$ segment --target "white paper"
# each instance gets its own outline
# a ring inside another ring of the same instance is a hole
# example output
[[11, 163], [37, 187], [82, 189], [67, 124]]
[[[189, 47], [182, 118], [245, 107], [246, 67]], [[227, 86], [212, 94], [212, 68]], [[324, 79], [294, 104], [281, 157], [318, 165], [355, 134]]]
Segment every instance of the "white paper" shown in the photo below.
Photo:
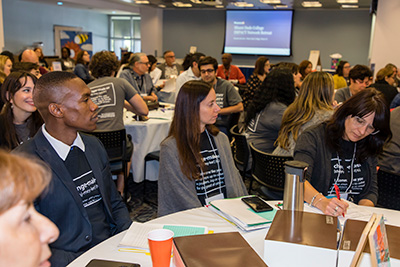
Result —
[[170, 79], [165, 81], [165, 83], [164, 88], [160, 91], [167, 92], [174, 92], [176, 89], [176, 78], [172, 78]]

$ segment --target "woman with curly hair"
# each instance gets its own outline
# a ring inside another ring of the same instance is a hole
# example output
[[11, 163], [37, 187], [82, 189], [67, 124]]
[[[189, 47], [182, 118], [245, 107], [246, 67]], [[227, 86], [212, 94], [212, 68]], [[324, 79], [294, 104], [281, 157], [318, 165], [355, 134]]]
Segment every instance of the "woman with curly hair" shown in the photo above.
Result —
[[90, 74], [88, 66], [89, 66], [90, 60], [90, 56], [88, 52], [84, 50], [80, 50], [82, 51], [78, 52], [77, 57], [76, 65], [74, 71], [75, 74], [80, 78], [87, 84], [94, 80], [93, 76]]
[[253, 73], [249, 78], [246, 84], [247, 85], [245, 90], [242, 95], [243, 103], [244, 108], [246, 109], [253, 98], [255, 93], [258, 89], [262, 83], [269, 72], [270, 68], [270, 62], [268, 58], [263, 56], [258, 58], [255, 64], [255, 68]]
[[[89, 68], [96, 79], [87, 86], [91, 89], [91, 99], [98, 107], [98, 112], [97, 131], [114, 131], [124, 129], [123, 114], [124, 105], [129, 110], [139, 115], [147, 116], [148, 112], [148, 107], [138, 92], [133, 88], [131, 84], [124, 79], [114, 77], [119, 65], [116, 57], [110, 51], [102, 51], [96, 53], [93, 57], [90, 63]], [[117, 189], [122, 195], [124, 191], [124, 178], [122, 173], [118, 175], [117, 184]], [[128, 139], [126, 140], [127, 150], [127, 156], [129, 160], [133, 152], [133, 143]]]
[[[354, 95], [342, 104], [335, 112], [330, 120], [308, 129], [301, 134], [297, 142], [294, 153], [294, 159], [308, 164], [304, 189], [304, 201], [319, 209], [325, 214], [335, 216], [341, 215], [347, 211], [348, 204], [345, 200], [351, 201], [359, 205], [372, 206], [376, 205], [378, 196], [377, 177], [377, 162], [376, 157], [382, 152], [384, 143], [392, 137], [389, 122], [390, 112], [381, 93], [373, 88], [367, 88]], [[335, 186], [340, 190], [341, 201], [335, 193]]]
[[0, 127], [2, 130], [0, 136], [0, 146], [8, 150], [12, 150], [20, 144], [26, 141], [35, 135], [40, 126], [44, 123], [34, 104], [32, 97], [34, 86], [37, 80], [35, 76], [27, 72], [16, 71], [11, 73], [5, 80], [1, 88], [1, 96], [5, 104], [0, 114]]
[[350, 85], [349, 73], [351, 67], [349, 62], [347, 61], [341, 60], [339, 63], [339, 64], [336, 69], [335, 75], [333, 76], [334, 84], [334, 89], [338, 89], [346, 87]]
[[253, 100], [248, 107], [245, 120], [247, 127], [246, 133], [248, 133], [247, 141], [253, 143], [256, 148], [268, 153], [272, 153], [274, 149], [274, 143], [277, 138], [281, 126], [282, 116], [288, 105], [289, 105], [295, 100], [295, 88], [292, 73], [287, 69], [278, 69], [273, 70], [269, 73], [257, 92], [256, 93]]
[[284, 156], [293, 156], [294, 148], [297, 140], [299, 136], [305, 129], [329, 119], [333, 113], [333, 106], [332, 104], [334, 91], [333, 86], [333, 80], [330, 74], [323, 72], [315, 72], [308, 75], [304, 81], [300, 89], [299, 94], [295, 100], [286, 110], [283, 115], [282, 122], [278, 138], [275, 144], [278, 145], [272, 154]]

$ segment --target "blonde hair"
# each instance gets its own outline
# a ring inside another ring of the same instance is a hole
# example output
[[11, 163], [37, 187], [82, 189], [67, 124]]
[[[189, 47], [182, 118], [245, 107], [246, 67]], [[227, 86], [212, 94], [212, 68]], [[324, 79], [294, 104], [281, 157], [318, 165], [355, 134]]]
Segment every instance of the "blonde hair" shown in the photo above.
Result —
[[47, 167], [42, 163], [31, 158], [26, 158], [21, 155], [11, 154], [3, 150], [0, 150], [0, 214], [1, 214], [17, 204], [22, 200], [30, 203], [39, 196], [39, 195], [48, 185], [51, 179], [51, 174]]
[[9, 60], [9, 57], [8, 57], [4, 55], [0, 55], [0, 83], [3, 83], [5, 79], [7, 76], [4, 72], [4, 68], [7, 60]]
[[393, 75], [394, 71], [392, 67], [387, 67], [380, 69], [377, 74], [376, 76], [376, 80], [378, 81], [385, 80], [385, 77], [391, 77]]
[[289, 134], [292, 133], [294, 142], [296, 142], [299, 135], [300, 128], [312, 119], [315, 114], [316, 110], [322, 110], [329, 111], [333, 109], [332, 104], [334, 89], [334, 84], [332, 76], [330, 74], [323, 72], [314, 72], [307, 75], [301, 86], [299, 94], [295, 100], [286, 110], [282, 118], [282, 122], [278, 137], [275, 143], [276, 145], [280, 145], [283, 149], [287, 149], [289, 146]]

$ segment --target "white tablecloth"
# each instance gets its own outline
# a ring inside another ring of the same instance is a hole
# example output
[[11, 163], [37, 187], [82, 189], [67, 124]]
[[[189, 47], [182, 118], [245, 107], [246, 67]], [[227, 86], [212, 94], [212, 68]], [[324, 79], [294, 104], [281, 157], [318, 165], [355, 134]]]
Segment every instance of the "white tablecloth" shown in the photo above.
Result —
[[[203, 207], [180, 212], [172, 214], [153, 220], [147, 223], [176, 224], [206, 226], [216, 233], [237, 231], [241, 233], [246, 240], [258, 254], [263, 259], [264, 243], [264, 239], [269, 229], [269, 228], [248, 232], [241, 231], [236, 227], [206, 208]], [[102, 259], [120, 261], [139, 263], [143, 267], [152, 267], [150, 256], [142, 253], [126, 252], [119, 251], [117, 246], [122, 239], [125, 232], [123, 232], [111, 238], [110, 238], [83, 254], [67, 267], [82, 267], [89, 263], [91, 259]], [[386, 220], [386, 224], [400, 226], [400, 212], [398, 211], [378, 208], [364, 207], [373, 213], [384, 214]], [[304, 211], [313, 211], [306, 203]], [[279, 201], [267, 201], [271, 205], [275, 205]]]
[[[149, 121], [137, 121], [132, 118], [134, 114], [130, 112], [126, 112], [124, 122], [127, 134], [132, 135], [132, 141], [134, 146], [134, 150], [131, 163], [132, 163], [131, 168], [135, 182], [141, 182], [145, 179], [144, 174], [144, 159], [147, 154], [159, 150], [161, 141], [167, 137], [174, 110], [164, 109], [159, 109], [157, 110], [153, 110], [149, 112]], [[149, 161], [146, 166], [146, 180], [155, 181], [158, 177], [158, 161]]]

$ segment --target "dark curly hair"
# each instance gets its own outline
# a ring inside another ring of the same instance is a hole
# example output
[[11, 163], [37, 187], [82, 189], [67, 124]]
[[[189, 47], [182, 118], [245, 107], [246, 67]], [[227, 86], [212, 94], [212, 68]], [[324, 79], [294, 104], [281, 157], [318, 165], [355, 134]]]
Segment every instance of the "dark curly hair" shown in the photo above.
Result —
[[331, 119], [327, 122], [326, 131], [326, 140], [329, 147], [340, 153], [342, 152], [340, 142], [345, 132], [345, 123], [346, 119], [356, 116], [361, 118], [371, 113], [375, 112], [373, 127], [379, 131], [378, 133], [373, 135], [371, 134], [357, 142], [357, 158], [362, 161], [371, 156], [376, 156], [382, 152], [385, 141], [389, 141], [391, 139], [392, 135], [390, 128], [390, 113], [382, 93], [373, 88], [367, 88], [356, 94], [346, 101], [337, 109]]
[[104, 50], [99, 52], [98, 52], [93, 56], [91, 61], [89, 65], [89, 68], [95, 78], [107, 77], [112, 75], [113, 71], [115, 73], [118, 69], [119, 65], [118, 61], [114, 54], [108, 51]]
[[348, 61], [341, 60], [339, 63], [339, 65], [337, 66], [335, 74], [337, 74], [339, 76], [343, 76], [343, 71], [344, 65], [348, 63]]
[[287, 69], [279, 69], [273, 69], [266, 77], [260, 87], [256, 92], [254, 96], [253, 100], [249, 105], [246, 116], [246, 125], [248, 125], [252, 119], [256, 117], [256, 115], [272, 102], [279, 102], [284, 104], [288, 106], [294, 101], [295, 97], [295, 89], [293, 77], [292, 73]]

